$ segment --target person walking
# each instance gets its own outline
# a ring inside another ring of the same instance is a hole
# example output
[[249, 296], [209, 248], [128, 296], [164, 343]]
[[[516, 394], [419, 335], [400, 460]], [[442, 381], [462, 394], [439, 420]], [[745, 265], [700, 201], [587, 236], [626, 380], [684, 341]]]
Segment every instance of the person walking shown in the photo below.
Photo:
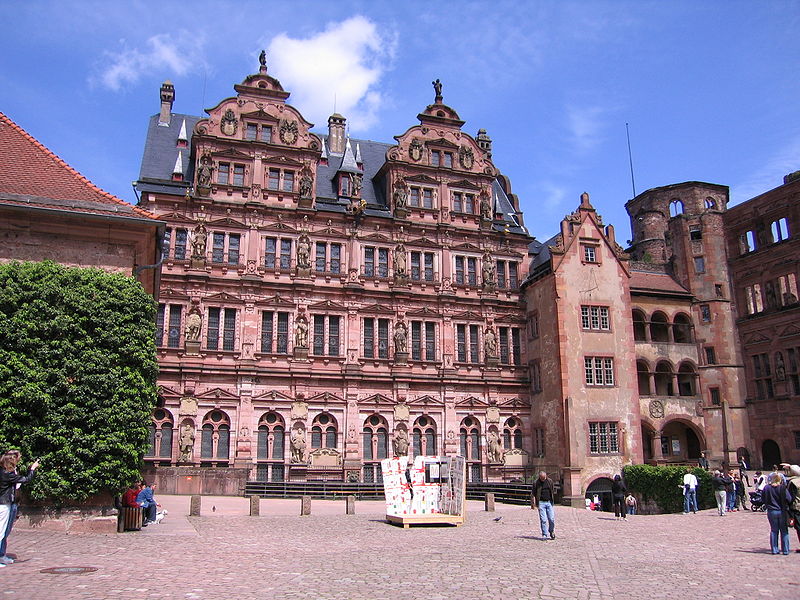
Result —
[[726, 479], [719, 470], [715, 470], [712, 479], [712, 487], [714, 491], [715, 498], [717, 505], [719, 516], [724, 516], [726, 512], [726, 486], [727, 484]]
[[629, 492], [625, 499], [625, 503], [627, 508], [627, 515], [636, 515], [637, 502], [636, 498]]
[[[785, 555], [789, 554], [788, 509], [792, 501], [791, 495], [786, 484], [784, 484], [777, 473], [771, 473], [768, 479], [768, 484], [762, 492], [763, 499], [767, 509], [767, 514], [770, 527], [770, 543], [772, 555], [776, 555], [781, 552]], [[780, 551], [778, 541], [780, 537]]]
[[692, 472], [690, 468], [687, 468], [683, 478], [684, 509], [682, 513], [687, 514], [690, 512], [697, 513], [697, 503], [696, 492], [698, 484], [697, 477]]
[[626, 515], [624, 499], [627, 492], [627, 488], [620, 475], [618, 473], [614, 478], [611, 489], [615, 515], [616, 520], [621, 518], [626, 520]]
[[553, 481], [549, 479], [545, 471], [540, 471], [539, 475], [534, 484], [533, 493], [535, 504], [538, 508], [542, 535], [542, 539], [556, 539], [554, 531], [555, 521], [553, 504], [555, 497]]
[[39, 465], [38, 459], [31, 464], [27, 475], [18, 475], [17, 466], [21, 458], [21, 453], [15, 449], [4, 453], [0, 459], [0, 530], [3, 536], [0, 546], [0, 568], [12, 563], [15, 561], [6, 555], [7, 542], [18, 511], [18, 505], [17, 490], [19, 486], [30, 481]]
[[747, 510], [745, 495], [746, 489], [745, 485], [741, 478], [738, 474], [734, 476], [735, 502], [735, 508], [737, 511], [741, 509], [743, 510]]
[[725, 477], [726, 485], [726, 501], [727, 511], [730, 512], [734, 511], [735, 507], [735, 498], [734, 471], [729, 469], [726, 479]]

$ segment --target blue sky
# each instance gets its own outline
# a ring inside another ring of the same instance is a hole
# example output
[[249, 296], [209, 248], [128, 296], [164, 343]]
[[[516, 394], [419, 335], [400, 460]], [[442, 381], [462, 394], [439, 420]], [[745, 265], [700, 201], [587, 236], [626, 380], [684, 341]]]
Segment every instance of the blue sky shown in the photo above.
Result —
[[730, 185], [733, 204], [780, 185], [784, 174], [800, 169], [800, 35], [800, 2], [622, 2], [436, 2], [329, 1], [255, 2], [3, 2], [6, 25], [0, 44], [0, 110], [104, 189], [132, 202], [131, 181], [137, 178], [148, 117], [158, 112], [160, 82], [169, 78], [176, 86], [175, 112], [196, 114], [234, 93], [232, 86], [257, 69], [259, 49], [267, 48], [269, 70], [292, 94], [291, 100], [322, 132], [334, 107], [348, 118], [353, 137], [388, 141], [416, 123], [416, 114], [433, 100], [432, 79], [441, 78], [445, 103], [459, 111], [468, 134], [484, 127], [493, 139], [494, 163], [511, 178], [531, 233], [543, 240], [557, 231], [558, 221], [577, 206], [581, 192], [588, 191], [597, 210], [616, 227], [621, 242], [631, 236], [623, 204], [632, 197], [625, 128], [629, 122], [637, 191], [692, 179]]

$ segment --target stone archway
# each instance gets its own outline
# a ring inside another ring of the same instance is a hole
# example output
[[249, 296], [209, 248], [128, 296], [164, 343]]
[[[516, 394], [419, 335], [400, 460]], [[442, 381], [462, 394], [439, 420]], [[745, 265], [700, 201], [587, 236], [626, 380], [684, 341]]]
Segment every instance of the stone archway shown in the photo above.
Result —
[[776, 442], [771, 439], [763, 440], [762, 447], [762, 468], [766, 470], [772, 470], [773, 466], [778, 465], [782, 462], [780, 448]]
[[688, 463], [697, 461], [702, 450], [705, 446], [705, 440], [702, 432], [693, 423], [679, 419], [673, 419], [664, 424], [660, 433], [660, 452], [664, 461], [668, 463]]
[[596, 495], [597, 495], [600, 501], [602, 511], [609, 512], [613, 510], [613, 500], [611, 490], [613, 482], [609, 477], [599, 477], [592, 481], [586, 490], [585, 497], [591, 499]]

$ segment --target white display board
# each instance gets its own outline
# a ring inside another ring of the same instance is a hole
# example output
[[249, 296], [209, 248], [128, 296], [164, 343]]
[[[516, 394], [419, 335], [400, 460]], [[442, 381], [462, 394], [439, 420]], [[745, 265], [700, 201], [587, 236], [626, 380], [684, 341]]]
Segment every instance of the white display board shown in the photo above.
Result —
[[383, 460], [381, 464], [386, 503], [387, 517], [399, 517], [412, 519], [434, 517], [438, 515], [463, 516], [465, 495], [465, 461], [463, 457], [442, 457], [420, 456], [415, 457], [409, 468], [409, 457], [402, 456]]

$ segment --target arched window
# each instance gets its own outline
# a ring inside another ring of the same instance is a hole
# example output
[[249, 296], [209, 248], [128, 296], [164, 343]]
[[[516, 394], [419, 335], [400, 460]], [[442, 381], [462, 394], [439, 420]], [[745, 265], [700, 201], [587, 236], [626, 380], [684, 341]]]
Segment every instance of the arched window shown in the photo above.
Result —
[[146, 456], [155, 456], [162, 458], [171, 459], [172, 455], [172, 447], [174, 423], [172, 416], [166, 409], [161, 408], [157, 408], [153, 411], [151, 424], [148, 427], [148, 448]]
[[693, 365], [688, 361], [684, 361], [679, 366], [677, 379], [678, 379], [679, 396], [696, 396], [696, 384], [697, 372]]
[[505, 450], [516, 448], [522, 449], [523, 445], [523, 436], [522, 425], [519, 419], [511, 417], [505, 421], [503, 432], [503, 446]]
[[670, 203], [669, 207], [670, 217], [674, 217], [683, 214], [684, 208], [682, 201], [677, 199], [673, 199]]
[[363, 439], [363, 459], [366, 461], [381, 460], [388, 457], [388, 426], [386, 420], [377, 414], [373, 414], [367, 418], [364, 422], [362, 435]]
[[634, 341], [647, 341], [647, 327], [645, 315], [640, 309], [635, 309], [632, 311], [632, 315], [634, 334]]
[[462, 420], [460, 428], [460, 441], [461, 455], [471, 461], [481, 462], [481, 442], [480, 438], [481, 434], [479, 420], [469, 415]]
[[433, 456], [437, 456], [437, 446], [436, 425], [432, 418], [426, 415], [417, 418], [414, 423], [412, 435], [413, 443], [414, 455]]
[[321, 413], [314, 419], [311, 430], [312, 434], [312, 440], [311, 445], [314, 449], [323, 447], [328, 448], [337, 448], [337, 424], [335, 418], [328, 413]]
[[270, 412], [263, 415], [259, 421], [257, 444], [257, 459], [262, 460], [283, 460], [285, 449], [285, 427], [283, 418], [278, 414], [274, 412]]
[[665, 314], [659, 311], [654, 313], [651, 317], [650, 328], [650, 337], [653, 342], [670, 342], [669, 329], [669, 323]]
[[641, 396], [651, 396], [650, 381], [650, 377], [649, 368], [647, 362], [643, 360], [636, 360], [637, 374], [637, 378], [639, 394]]
[[654, 378], [655, 379], [656, 395], [659, 396], [674, 396], [673, 373], [672, 367], [667, 361], [661, 361], [656, 366]]
[[230, 440], [230, 420], [227, 414], [219, 410], [213, 410], [204, 417], [201, 433], [201, 459], [214, 460], [228, 460], [229, 456]]
[[692, 323], [690, 317], [682, 313], [677, 315], [676, 315], [673, 321], [673, 338], [675, 343], [691, 343], [693, 340], [693, 332]]
[[705, 208], [708, 209], [714, 209], [716, 208], [716, 204], [715, 200], [709, 197], [707, 197], [704, 202]]

